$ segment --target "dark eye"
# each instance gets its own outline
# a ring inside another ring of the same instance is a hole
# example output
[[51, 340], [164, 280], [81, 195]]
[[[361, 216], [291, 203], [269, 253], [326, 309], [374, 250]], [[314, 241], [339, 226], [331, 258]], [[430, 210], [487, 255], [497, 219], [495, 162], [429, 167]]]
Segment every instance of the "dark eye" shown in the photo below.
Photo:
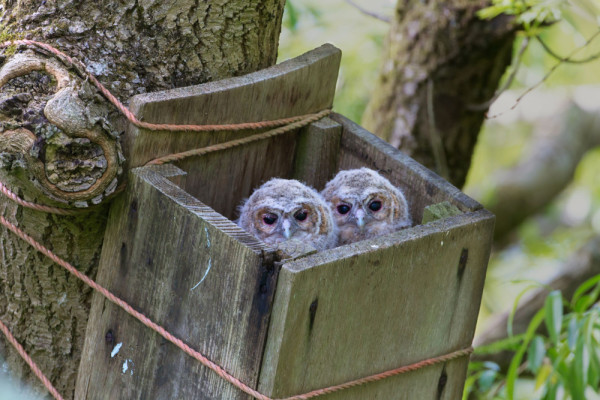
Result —
[[381, 209], [382, 205], [381, 201], [377, 200], [375, 200], [368, 204], [369, 209], [375, 212]]
[[350, 211], [351, 207], [351, 206], [343, 204], [337, 206], [337, 211], [341, 214], [343, 215], [348, 213]]
[[298, 212], [293, 216], [299, 221], [303, 221], [306, 220], [307, 216], [307, 211], [303, 210]]
[[263, 222], [268, 225], [270, 225], [274, 224], [277, 220], [278, 219], [277, 215], [271, 214], [265, 214], [263, 217]]

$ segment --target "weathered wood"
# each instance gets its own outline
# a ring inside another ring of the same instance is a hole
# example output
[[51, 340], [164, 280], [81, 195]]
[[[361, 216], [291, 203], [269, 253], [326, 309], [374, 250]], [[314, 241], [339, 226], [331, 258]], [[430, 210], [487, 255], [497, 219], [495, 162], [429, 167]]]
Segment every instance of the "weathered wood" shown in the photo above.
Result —
[[[340, 383], [467, 347], [471, 344], [478, 312], [492, 237], [494, 218], [488, 211], [482, 210], [449, 218], [377, 238], [348, 245], [283, 264], [279, 277], [260, 381], [259, 389], [268, 395], [282, 397]], [[456, 399], [461, 397], [468, 357], [323, 397], [323, 399]]]
[[463, 212], [473, 211], [483, 209], [480, 204], [467, 196], [458, 189], [434, 173], [379, 138], [353, 122], [339, 114], [333, 114], [331, 118], [343, 125], [338, 170], [349, 169], [365, 166], [377, 170], [394, 184], [403, 189], [407, 198], [413, 221], [421, 221], [423, 210], [426, 206], [447, 201], [456, 206]]
[[[272, 396], [283, 396], [338, 383], [467, 347], [471, 344], [491, 243], [494, 216], [453, 186], [339, 114], [302, 130], [266, 141], [214, 153], [177, 164], [187, 173], [184, 177], [173, 167], [141, 167], [130, 173], [130, 185], [125, 195], [112, 208], [98, 277], [100, 281], [246, 383]], [[316, 253], [302, 244], [270, 249], [231, 223], [237, 204], [263, 181], [272, 177], [297, 178], [318, 189], [339, 170], [364, 166], [378, 170], [406, 192], [414, 221], [420, 221], [425, 207], [446, 201], [464, 213], [377, 238]], [[104, 300], [95, 295], [77, 389], [77, 398], [176, 398], [231, 399], [247, 397]], [[158, 113], [161, 100], [175, 117], [160, 122], [193, 123], [232, 122], [283, 117], [313, 111], [314, 96], [326, 103], [333, 97], [333, 86], [311, 76], [319, 65], [331, 79], [333, 65], [339, 63], [339, 52], [326, 46], [304, 60], [308, 76], [295, 67], [288, 70], [293, 86], [274, 69], [275, 78], [247, 84], [234, 84], [237, 79], [213, 84], [214, 92], [185, 97], [186, 89], [165, 93], [139, 107]], [[466, 373], [467, 359], [462, 359], [326, 397], [330, 399], [453, 399], [459, 397]], [[159, 134], [139, 131], [139, 138], [131, 137], [130, 155], [143, 158], [227, 139], [237, 134]], [[298, 98], [295, 104], [278, 105], [266, 111], [274, 89]], [[216, 113], [184, 114], [188, 103], [217, 107]], [[250, 118], [246, 106], [269, 117]], [[124, 361], [133, 364], [133, 375], [123, 371]], [[221, 112], [219, 106], [228, 109], [218, 121], [208, 120]], [[117, 342], [125, 345], [112, 357]], [[152, 154], [148, 142], [156, 146]]]
[[[264, 245], [166, 179], [160, 172], [172, 177], [172, 167], [139, 167], [130, 173], [127, 193], [116, 201], [111, 210], [97, 280], [106, 287], [192, 346], [247, 383], [256, 385], [276, 275], [271, 262], [263, 257]], [[151, 399], [197, 398], [241, 399], [246, 397], [226, 382], [96, 293], [93, 300], [75, 398], [80, 399]]]
[[[144, 121], [183, 124], [219, 124], [269, 120], [316, 112], [332, 106], [341, 54], [340, 50], [331, 45], [324, 45], [319, 48], [270, 68], [247, 75], [201, 85], [136, 96], [132, 99], [131, 106], [137, 117]], [[281, 136], [220, 152], [190, 159], [177, 163], [187, 174], [185, 184], [182, 188], [230, 219], [236, 218], [237, 208], [243, 199], [251, 194], [252, 190], [272, 176], [289, 176], [293, 167], [296, 140], [293, 132]], [[250, 135], [256, 131], [230, 132], [152, 132], [131, 126], [126, 136], [128, 157], [132, 166], [137, 166], [159, 156], [214, 144]]]
[[[331, 107], [341, 56], [340, 50], [331, 45], [326, 44], [303, 55], [266, 69], [251, 74], [193, 86], [140, 95], [133, 97], [130, 104], [131, 109], [139, 119], [147, 122], [181, 124], [222, 124], [269, 120], [316, 112]], [[196, 133], [192, 132], [155, 132], [133, 127], [127, 133], [127, 152], [132, 166], [138, 166], [156, 157], [176, 152], [220, 142], [249, 134], [245, 132]]]
[[307, 128], [302, 130], [298, 136], [296, 152], [294, 163], [293, 178], [304, 182], [308, 182], [318, 190], [322, 190], [327, 182], [336, 175], [341, 132], [341, 125], [328, 118], [326, 118], [312, 124]]

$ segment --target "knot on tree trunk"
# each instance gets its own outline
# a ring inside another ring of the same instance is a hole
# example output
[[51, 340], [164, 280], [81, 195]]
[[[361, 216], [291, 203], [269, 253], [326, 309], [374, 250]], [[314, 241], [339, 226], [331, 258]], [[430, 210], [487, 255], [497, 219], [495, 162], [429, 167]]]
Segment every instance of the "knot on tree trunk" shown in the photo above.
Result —
[[0, 55], [0, 168], [20, 179], [27, 179], [47, 199], [81, 207], [99, 203], [116, 189], [124, 159], [118, 139], [118, 135], [107, 118], [110, 110], [109, 105], [93, 86], [57, 59], [28, 50], [11, 55]]

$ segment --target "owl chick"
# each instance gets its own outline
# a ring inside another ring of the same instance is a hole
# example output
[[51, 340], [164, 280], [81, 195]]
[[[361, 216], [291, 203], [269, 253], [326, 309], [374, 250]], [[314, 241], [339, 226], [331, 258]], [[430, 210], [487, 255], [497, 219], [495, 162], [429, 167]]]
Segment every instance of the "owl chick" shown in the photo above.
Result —
[[338, 228], [340, 245], [346, 244], [374, 237], [411, 226], [411, 220], [408, 210], [408, 204], [401, 190], [392, 185], [388, 180], [375, 171], [364, 167], [359, 169], [341, 171], [330, 181], [326, 184], [325, 188], [321, 193], [332, 210]]
[[296, 180], [273, 178], [254, 191], [241, 207], [240, 217], [238, 221], [239, 226], [267, 244], [277, 244], [292, 239], [308, 243], [318, 250], [322, 250], [334, 247], [337, 243], [337, 232], [332, 212], [317, 191]]

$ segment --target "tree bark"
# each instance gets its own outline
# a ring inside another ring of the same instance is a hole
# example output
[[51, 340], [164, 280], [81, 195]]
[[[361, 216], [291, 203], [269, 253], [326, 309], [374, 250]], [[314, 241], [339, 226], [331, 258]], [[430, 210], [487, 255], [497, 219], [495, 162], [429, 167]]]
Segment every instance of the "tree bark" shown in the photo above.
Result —
[[[86, 214], [70, 217], [56, 216], [20, 207], [0, 197], [0, 213], [43, 244], [90, 276], [94, 278], [102, 243], [108, 207], [106, 197], [113, 193], [122, 176], [123, 161], [118, 138], [125, 126], [121, 117], [77, 71], [49, 54], [14, 45], [0, 52], [0, 180], [26, 200], [53, 205], [90, 207]], [[0, 37], [13, 39], [26, 38], [48, 43], [85, 63], [104, 85], [123, 101], [135, 94], [195, 84], [251, 72], [275, 64], [284, 0], [151, 1], [91, 2], [64, 1], [0, 0]], [[61, 268], [49, 261], [3, 227], [0, 232], [0, 316], [65, 398], [72, 398], [90, 303], [90, 290]], [[0, 349], [11, 370], [19, 378], [34, 383], [35, 378], [14, 350], [2, 339]]]
[[470, 166], [473, 149], [484, 118], [484, 110], [475, 111], [476, 106], [484, 103], [492, 97], [506, 68], [510, 63], [516, 27], [510, 17], [502, 16], [490, 21], [482, 21], [475, 13], [489, 2], [483, 1], [467, 1], [463, 0], [437, 1], [398, 0], [395, 17], [386, 41], [382, 67], [372, 98], [363, 117], [363, 125], [429, 168], [434, 170], [459, 188], [463, 185]]

